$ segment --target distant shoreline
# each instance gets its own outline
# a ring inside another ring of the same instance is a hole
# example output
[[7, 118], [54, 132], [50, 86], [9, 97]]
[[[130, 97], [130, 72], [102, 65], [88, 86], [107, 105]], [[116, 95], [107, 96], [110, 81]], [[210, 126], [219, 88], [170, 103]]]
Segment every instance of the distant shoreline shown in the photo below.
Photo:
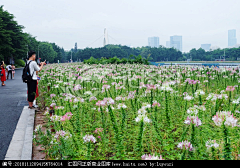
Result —
[[157, 63], [240, 63], [240, 61], [188, 61], [190, 62], [184, 61], [164, 61], [160, 62], [154, 62]]

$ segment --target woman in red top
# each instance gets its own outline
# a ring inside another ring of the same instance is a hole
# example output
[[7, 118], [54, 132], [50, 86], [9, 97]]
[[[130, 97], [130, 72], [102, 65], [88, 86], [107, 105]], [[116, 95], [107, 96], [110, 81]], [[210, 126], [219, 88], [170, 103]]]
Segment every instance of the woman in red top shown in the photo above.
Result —
[[4, 65], [4, 61], [2, 61], [0, 69], [1, 69], [1, 74], [2, 74], [1, 78], [2, 86], [5, 86], [4, 81], [6, 81], [6, 75]]

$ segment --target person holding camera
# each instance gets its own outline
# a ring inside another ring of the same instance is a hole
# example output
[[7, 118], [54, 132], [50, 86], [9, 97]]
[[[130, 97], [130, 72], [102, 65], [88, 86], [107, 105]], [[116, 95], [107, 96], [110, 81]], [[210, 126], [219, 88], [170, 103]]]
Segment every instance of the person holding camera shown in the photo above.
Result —
[[38, 80], [37, 76], [37, 72], [41, 71], [46, 60], [45, 61], [40, 63], [41, 66], [39, 67], [36, 62], [35, 60], [36, 58], [36, 52], [32, 51], [30, 51], [28, 57], [27, 65], [28, 63], [29, 65], [30, 75], [32, 76], [32, 80], [28, 83], [27, 84], [28, 92], [28, 96], [29, 108], [31, 109], [35, 109], [34, 105], [33, 107], [33, 102], [35, 98], [37, 86], [37, 80]]
[[4, 65], [5, 67], [4, 62], [3, 60], [0, 64], [0, 74], [2, 85], [3, 86], [5, 86], [4, 81], [6, 81], [6, 76], [5, 69]]

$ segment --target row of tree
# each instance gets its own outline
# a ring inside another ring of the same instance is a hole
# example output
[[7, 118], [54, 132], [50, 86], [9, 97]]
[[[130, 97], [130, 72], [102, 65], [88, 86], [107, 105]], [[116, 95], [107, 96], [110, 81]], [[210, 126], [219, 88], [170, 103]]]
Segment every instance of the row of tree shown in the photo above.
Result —
[[90, 58], [86, 60], [87, 59], [84, 59], [84, 63], [89, 64], [127, 64], [125, 63], [133, 64], [133, 63], [149, 65], [149, 57], [146, 59], [144, 58], [140, 55], [136, 56], [132, 55], [130, 55], [130, 58], [123, 58], [119, 59], [117, 56], [110, 58], [102, 57], [97, 59], [93, 57], [90, 57]]
[[50, 62], [50, 63], [57, 62], [57, 60], [61, 60], [64, 54], [65, 54], [64, 49], [59, 47], [55, 43], [43, 42], [36, 40], [36, 37], [34, 37], [30, 34], [23, 32], [24, 26], [18, 24], [14, 19], [14, 15], [3, 9], [3, 6], [0, 6], [0, 60], [4, 60], [6, 63], [10, 63], [10, 60], [14, 60], [21, 59], [26, 60], [28, 51], [33, 51], [37, 52], [37, 58], [41, 58], [43, 60], [47, 59], [46, 60]]
[[144, 58], [142, 59], [147, 59], [147, 58], [152, 61], [180, 61], [184, 58], [181, 52], [176, 50], [177, 49], [161, 47], [157, 48], [145, 47], [131, 48], [127, 46], [115, 45], [106, 45], [106, 46], [99, 48], [86, 48], [82, 50], [78, 49], [77, 53], [72, 50], [73, 51], [67, 52], [66, 52], [65, 56], [66, 56], [62, 61], [70, 60], [72, 56], [72, 60], [75, 61], [88, 59], [91, 57], [95, 57], [93, 58], [99, 59], [103, 57], [107, 58], [111, 58], [116, 57], [120, 59], [124, 58], [129, 59], [131, 55], [136, 56], [140, 55]]
[[211, 50], [207, 52], [203, 49], [202, 48], [196, 49], [191, 49], [189, 53], [184, 53], [183, 56], [183, 60], [190, 59], [194, 61], [215, 61], [215, 59], [224, 59], [224, 57], [226, 61], [236, 61], [240, 59], [240, 47], [238, 48], [232, 48], [220, 49], [220, 48], [213, 50]]
[[161, 46], [157, 48], [145, 47], [131, 48], [127, 46], [115, 45], [106, 45], [106, 46], [99, 48], [86, 48], [82, 50], [78, 49], [75, 53], [73, 49], [71, 51], [64, 54], [66, 56], [62, 59], [62, 63], [70, 60], [72, 57], [73, 61], [76, 61], [88, 59], [91, 57], [98, 59], [105, 57], [107, 58], [111, 58], [116, 57], [120, 59], [125, 58], [129, 59], [130, 56], [133, 55], [137, 56], [140, 55], [145, 59], [147, 59], [154, 62], [169, 61], [185, 61], [189, 59], [193, 61], [215, 61], [215, 59], [221, 59], [225, 58], [226, 61], [235, 61], [239, 59], [240, 59], [240, 47], [238, 48], [233, 48], [219, 49], [207, 51], [201, 48], [197, 49], [194, 48], [187, 53], [183, 53], [173, 48], [166, 48], [162, 46]]

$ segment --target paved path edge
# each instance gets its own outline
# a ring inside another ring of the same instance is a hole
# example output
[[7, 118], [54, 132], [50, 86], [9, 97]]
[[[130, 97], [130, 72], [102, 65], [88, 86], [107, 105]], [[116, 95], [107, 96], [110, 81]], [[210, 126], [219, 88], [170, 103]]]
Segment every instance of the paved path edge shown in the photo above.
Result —
[[4, 160], [32, 160], [32, 146], [33, 134], [34, 124], [35, 110], [28, 109], [28, 106], [24, 106], [24, 107], [21, 114], [11, 141], [6, 154]]

